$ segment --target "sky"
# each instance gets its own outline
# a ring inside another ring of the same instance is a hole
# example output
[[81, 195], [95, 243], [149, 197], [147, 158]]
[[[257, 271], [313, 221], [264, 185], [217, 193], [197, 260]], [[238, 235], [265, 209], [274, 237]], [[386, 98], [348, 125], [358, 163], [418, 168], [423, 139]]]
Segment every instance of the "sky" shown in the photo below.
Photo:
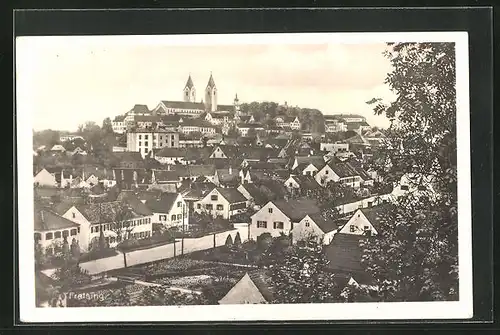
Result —
[[256, 101], [273, 101], [282, 104], [286, 101], [291, 106], [320, 109], [324, 115], [353, 113], [363, 115], [372, 126], [386, 127], [389, 123], [385, 116], [375, 116], [370, 105], [365, 103], [373, 98], [394, 98], [384, 80], [391, 67], [384, 55], [385, 43], [344, 43], [321, 40], [317, 44], [305, 39], [303, 43], [286, 39], [270, 42], [263, 38], [261, 42], [254, 38], [250, 44], [239, 40], [236, 44], [231, 41], [222, 39], [208, 43], [193, 42], [173, 43], [166, 41], [143, 43], [130, 40], [108, 38], [104, 41], [98, 37], [27, 37], [16, 40], [16, 79], [17, 109], [30, 112], [33, 130], [49, 129], [75, 131], [79, 125], [87, 121], [94, 121], [101, 125], [103, 119], [125, 113], [136, 104], [146, 104], [151, 110], [162, 100], [180, 101], [189, 74], [192, 78], [196, 89], [196, 101], [203, 99], [205, 87], [212, 72], [219, 94], [218, 104], [232, 104], [236, 93], [241, 103]]

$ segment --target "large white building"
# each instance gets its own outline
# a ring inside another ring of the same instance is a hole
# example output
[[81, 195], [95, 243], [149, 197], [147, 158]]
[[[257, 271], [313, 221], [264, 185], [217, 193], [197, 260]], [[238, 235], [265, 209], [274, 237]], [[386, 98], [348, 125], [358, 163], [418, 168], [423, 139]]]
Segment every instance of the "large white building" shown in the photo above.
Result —
[[166, 147], [173, 148], [179, 148], [179, 132], [171, 132], [162, 130], [146, 129], [136, 129], [127, 133], [127, 151], [139, 152], [143, 158], [149, 154], [153, 149]]

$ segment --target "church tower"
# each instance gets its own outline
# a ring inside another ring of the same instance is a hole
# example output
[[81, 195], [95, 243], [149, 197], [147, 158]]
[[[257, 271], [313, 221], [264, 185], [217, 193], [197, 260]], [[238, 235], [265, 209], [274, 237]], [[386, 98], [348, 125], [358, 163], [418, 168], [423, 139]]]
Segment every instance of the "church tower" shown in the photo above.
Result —
[[183, 101], [188, 102], [195, 102], [196, 94], [193, 82], [191, 77], [189, 74], [189, 76], [184, 89], [183, 92]]
[[239, 100], [237, 95], [236, 93], [234, 100], [234, 104], [235, 114], [239, 116], [240, 116], [241, 112], [240, 114], [240, 107]]
[[217, 111], [217, 91], [215, 83], [211, 72], [210, 77], [207, 86], [205, 90], [205, 104], [206, 108], [213, 112]]

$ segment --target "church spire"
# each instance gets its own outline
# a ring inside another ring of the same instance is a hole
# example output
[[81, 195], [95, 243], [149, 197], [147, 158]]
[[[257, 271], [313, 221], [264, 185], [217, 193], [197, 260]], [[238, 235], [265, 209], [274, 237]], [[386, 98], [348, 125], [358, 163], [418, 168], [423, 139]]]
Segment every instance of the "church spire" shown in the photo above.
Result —
[[213, 80], [212, 72], [210, 72], [210, 76], [207, 86], [207, 88], [212, 88], [216, 86], [215, 83], [214, 78]]
[[194, 87], [194, 85], [190, 74], [189, 74], [185, 87], [185, 88], [189, 88], [190, 89]]

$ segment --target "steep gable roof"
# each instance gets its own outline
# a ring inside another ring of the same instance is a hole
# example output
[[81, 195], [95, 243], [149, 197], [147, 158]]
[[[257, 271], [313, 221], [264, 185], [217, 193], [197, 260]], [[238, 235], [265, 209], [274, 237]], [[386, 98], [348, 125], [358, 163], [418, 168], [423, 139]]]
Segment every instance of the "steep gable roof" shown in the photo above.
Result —
[[259, 291], [267, 302], [273, 301], [275, 292], [270, 275], [267, 270], [259, 269], [260, 270], [255, 270], [247, 273], [247, 274], [258, 289]]
[[303, 219], [307, 215], [316, 214], [320, 213], [320, 209], [315, 201], [310, 199], [293, 199], [288, 201], [282, 200], [273, 201], [273, 204], [277, 207], [289, 218], [294, 221], [299, 221]]
[[320, 213], [313, 213], [315, 214], [308, 215], [324, 233], [328, 233], [338, 228], [336, 222], [330, 220], [326, 220]]
[[55, 213], [48, 208], [44, 208], [40, 206], [34, 206], [34, 231], [45, 231], [63, 229], [77, 227], [80, 225]]
[[217, 188], [217, 191], [230, 203], [246, 202], [246, 198], [235, 188]]
[[191, 77], [189, 74], [189, 76], [186, 83], [185, 87], [189, 88], [190, 89], [194, 87], [194, 85]]
[[301, 188], [311, 190], [317, 189], [321, 187], [318, 183], [312, 176], [308, 175], [295, 175], [291, 177], [297, 181]]
[[146, 201], [146, 206], [152, 210], [154, 212], [162, 213], [166, 213], [170, 212], [171, 208], [173, 207], [178, 195], [177, 193], [163, 193], [160, 198], [161, 199], [150, 200]]
[[149, 107], [148, 109], [147, 105], [139, 104], [135, 104], [133, 108], [129, 111], [131, 112], [139, 114], [149, 114], [150, 112]]

